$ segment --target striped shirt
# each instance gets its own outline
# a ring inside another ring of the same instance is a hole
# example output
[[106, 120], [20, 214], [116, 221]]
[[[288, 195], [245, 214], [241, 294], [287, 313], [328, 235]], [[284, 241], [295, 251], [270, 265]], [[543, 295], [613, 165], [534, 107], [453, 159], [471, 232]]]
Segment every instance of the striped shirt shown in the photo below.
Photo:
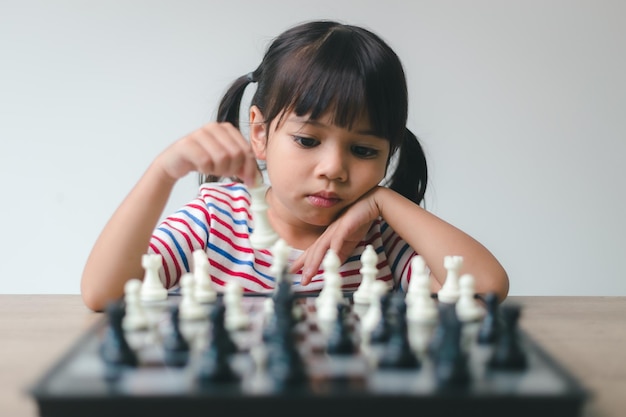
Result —
[[[193, 271], [193, 252], [198, 249], [206, 251], [210, 266], [210, 276], [216, 291], [222, 292], [227, 281], [237, 281], [246, 292], [261, 293], [272, 293], [276, 282], [272, 267], [273, 256], [270, 249], [253, 249], [248, 238], [254, 227], [250, 206], [251, 197], [246, 187], [240, 183], [206, 183], [200, 186], [198, 196], [179, 210], [166, 218], [157, 226], [151, 238], [148, 253], [160, 254], [163, 259], [163, 267], [160, 271], [160, 278], [167, 289], [177, 287], [182, 274]], [[371, 244], [378, 256], [377, 267], [378, 271], [376, 279], [389, 282], [393, 287], [407, 289], [410, 272], [410, 261], [417, 253], [381, 218], [375, 221], [365, 237], [354, 250], [350, 257], [339, 268], [343, 290], [356, 290], [361, 281], [361, 266], [360, 257], [366, 246]], [[290, 275], [294, 292], [319, 292], [325, 283], [321, 265], [320, 269], [307, 286], [301, 286], [301, 271]], [[294, 260], [304, 251], [291, 248], [288, 263]]]

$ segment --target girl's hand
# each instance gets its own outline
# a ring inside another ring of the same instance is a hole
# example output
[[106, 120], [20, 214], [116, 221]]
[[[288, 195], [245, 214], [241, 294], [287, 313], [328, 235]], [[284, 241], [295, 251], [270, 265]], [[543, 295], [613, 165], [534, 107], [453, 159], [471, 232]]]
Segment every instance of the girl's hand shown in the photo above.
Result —
[[219, 176], [235, 176], [242, 179], [246, 185], [253, 185], [258, 172], [258, 168], [253, 150], [250, 145], [238, 130], [231, 123], [221, 123], [214, 122], [205, 125], [199, 129], [180, 139], [167, 148], [156, 158], [155, 162], [161, 169], [164, 174], [174, 182], [193, 171]]
[[302, 268], [302, 285], [307, 285], [318, 270], [328, 250], [333, 249], [339, 258], [341, 264], [345, 262], [354, 249], [362, 240], [371, 226], [373, 221], [380, 215], [380, 211], [374, 198], [374, 194], [378, 187], [376, 187], [343, 211], [327, 228], [322, 235], [293, 262], [290, 268], [291, 273], [295, 273]]

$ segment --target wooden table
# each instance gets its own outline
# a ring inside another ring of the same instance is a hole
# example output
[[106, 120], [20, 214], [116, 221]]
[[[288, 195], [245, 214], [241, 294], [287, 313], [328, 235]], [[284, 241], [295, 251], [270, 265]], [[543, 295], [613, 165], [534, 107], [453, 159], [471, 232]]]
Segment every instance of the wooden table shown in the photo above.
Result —
[[[592, 391], [593, 396], [583, 413], [584, 417], [622, 417], [626, 415], [626, 297], [509, 297], [509, 300], [523, 304], [521, 326]], [[89, 311], [83, 304], [79, 295], [0, 295], [0, 415], [15, 417], [37, 417], [37, 406], [26, 390], [75, 342], [79, 336], [102, 315]]]

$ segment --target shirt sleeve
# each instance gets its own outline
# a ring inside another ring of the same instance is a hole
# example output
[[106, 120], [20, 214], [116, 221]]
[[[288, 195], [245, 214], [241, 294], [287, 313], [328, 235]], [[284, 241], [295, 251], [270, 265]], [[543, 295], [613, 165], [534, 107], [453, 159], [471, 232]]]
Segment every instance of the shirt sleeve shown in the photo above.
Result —
[[394, 284], [394, 288], [406, 291], [408, 287], [408, 283], [410, 279], [411, 267], [410, 265], [411, 261], [417, 254], [406, 241], [405, 241], [383, 220], [381, 223], [381, 236], [383, 245], [393, 277]]

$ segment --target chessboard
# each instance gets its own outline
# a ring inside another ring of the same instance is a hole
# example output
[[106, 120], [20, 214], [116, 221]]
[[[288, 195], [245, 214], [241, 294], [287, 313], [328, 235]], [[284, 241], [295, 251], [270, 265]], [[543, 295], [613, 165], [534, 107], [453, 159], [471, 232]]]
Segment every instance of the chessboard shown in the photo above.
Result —
[[530, 416], [579, 417], [589, 392], [517, 324], [523, 306], [505, 302], [498, 304], [492, 296], [474, 296], [486, 313], [476, 320], [460, 320], [455, 303], [441, 302], [434, 293], [429, 298], [437, 305], [437, 317], [429, 322], [411, 317], [407, 294], [392, 290], [366, 303], [355, 300], [354, 293], [343, 292], [332, 309], [321, 303], [321, 295], [303, 295], [277, 291], [271, 295], [243, 294], [234, 305], [228, 302], [229, 293], [219, 294], [213, 301], [202, 304], [196, 315], [181, 316], [183, 295], [171, 293], [166, 300], [144, 303], [145, 325], [124, 325], [128, 309], [124, 300], [111, 304], [104, 315], [30, 388], [41, 417], [215, 415], [260, 412], [267, 415], [318, 415], [341, 409], [357, 415], [374, 411], [414, 413], [424, 416], [526, 417]]

